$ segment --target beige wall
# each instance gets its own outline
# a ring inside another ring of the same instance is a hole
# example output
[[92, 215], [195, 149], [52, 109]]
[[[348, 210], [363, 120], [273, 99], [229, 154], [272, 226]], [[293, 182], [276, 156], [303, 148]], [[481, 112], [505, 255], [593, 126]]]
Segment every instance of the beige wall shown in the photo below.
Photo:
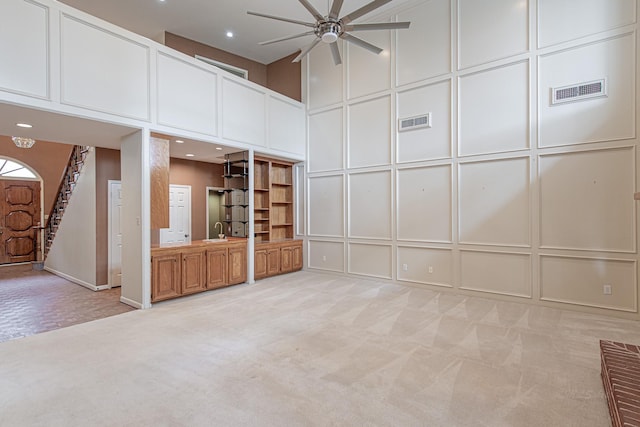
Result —
[[200, 240], [206, 238], [207, 230], [206, 218], [207, 206], [207, 192], [206, 187], [223, 187], [224, 183], [222, 178], [223, 170], [223, 166], [219, 164], [215, 164], [171, 158], [170, 169], [170, 184], [191, 186], [192, 240]]
[[44, 199], [42, 203], [43, 212], [46, 216], [51, 211], [64, 170], [68, 162], [71, 151], [73, 147], [72, 145], [41, 141], [37, 141], [35, 145], [29, 149], [24, 149], [16, 147], [10, 136], [0, 136], [0, 156], [5, 156], [19, 161], [27, 165], [38, 173], [43, 181]]
[[301, 101], [301, 64], [291, 62], [297, 53], [291, 55], [267, 65], [262, 64], [204, 44], [165, 31], [165, 45], [192, 57], [198, 55], [240, 68], [248, 71], [248, 80], [268, 88], [296, 100]]

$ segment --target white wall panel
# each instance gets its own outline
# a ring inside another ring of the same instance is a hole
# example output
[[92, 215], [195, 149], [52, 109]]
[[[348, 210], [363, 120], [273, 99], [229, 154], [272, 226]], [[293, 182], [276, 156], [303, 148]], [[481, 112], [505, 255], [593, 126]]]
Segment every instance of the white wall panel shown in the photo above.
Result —
[[525, 149], [529, 147], [529, 70], [527, 61], [461, 77], [459, 81], [459, 121], [460, 155], [484, 154]]
[[374, 172], [349, 174], [349, 237], [380, 239], [391, 239], [392, 221], [391, 205], [392, 197], [392, 176], [390, 171], [378, 171]]
[[[539, 97], [540, 119], [539, 131], [540, 145], [544, 147], [629, 138], [635, 137], [635, 89], [636, 61], [635, 34], [629, 34], [624, 36], [540, 57], [539, 70]], [[607, 78], [608, 96], [604, 98], [593, 98], [576, 102], [551, 105], [551, 88], [565, 86], [597, 80]]]
[[49, 74], [48, 53], [48, 21], [49, 9], [44, 6], [22, 0], [3, 0], [0, 18], [0, 57], [3, 65], [0, 69], [0, 89], [41, 97], [48, 97], [48, 78]]
[[634, 147], [540, 156], [540, 200], [541, 246], [546, 247], [554, 247], [593, 250], [603, 250], [628, 252], [635, 251], [634, 226], [635, 220], [634, 203], [635, 151]]
[[269, 147], [275, 149], [298, 154], [304, 156], [305, 152], [305, 113], [303, 105], [286, 101], [269, 95], [268, 100], [269, 124]]
[[451, 165], [397, 170], [397, 238], [403, 240], [451, 242], [452, 236], [452, 200]]
[[344, 167], [343, 123], [343, 109], [341, 108], [309, 115], [309, 141], [308, 156], [309, 172], [316, 172], [338, 170]]
[[391, 35], [390, 31], [371, 31], [358, 33], [358, 37], [384, 50], [378, 55], [374, 54], [363, 48], [353, 44], [348, 43], [344, 43], [343, 46], [347, 46], [346, 53], [348, 57], [348, 84], [349, 98], [353, 98], [365, 95], [373, 94], [390, 88], [391, 80], [391, 54], [390, 49], [391, 39]]
[[345, 268], [344, 263], [344, 243], [340, 242], [332, 242], [309, 240], [309, 257], [308, 264], [309, 268], [325, 270], [337, 272], [344, 272]]
[[309, 194], [309, 208], [308, 212], [309, 220], [309, 235], [314, 236], [323, 236], [344, 237], [344, 220], [345, 216], [343, 175], [337, 176], [329, 176], [311, 177], [308, 182]]
[[516, 254], [470, 251], [460, 251], [460, 272], [461, 288], [471, 290], [525, 297], [531, 297], [532, 293], [531, 278], [531, 257], [527, 254]]
[[528, 0], [459, 0], [458, 14], [459, 38], [459, 60], [460, 68], [464, 68], [511, 56], [528, 50]]
[[399, 246], [397, 250], [397, 277], [399, 281], [404, 281], [418, 283], [451, 287], [452, 285], [452, 262], [453, 258], [451, 250], [403, 246]]
[[399, 132], [397, 138], [397, 162], [402, 163], [451, 157], [451, 80], [417, 88], [398, 93], [397, 98], [398, 119], [406, 118], [431, 113], [432, 126], [428, 128], [421, 128]]
[[538, 10], [539, 22], [538, 43], [540, 47], [544, 47], [622, 26], [634, 23], [636, 16], [636, 0], [581, 0], [577, 2], [573, 0], [538, 0]]
[[388, 245], [376, 245], [351, 243], [349, 246], [349, 264], [348, 273], [364, 275], [379, 278], [392, 279], [392, 265], [393, 255], [392, 246]]
[[266, 101], [266, 97], [265, 93], [245, 84], [231, 80], [227, 78], [223, 78], [222, 89], [222, 99], [223, 103], [222, 110], [222, 130], [224, 138], [256, 145], [264, 146], [266, 134], [266, 120], [265, 115]]
[[127, 117], [144, 120], [150, 120], [149, 47], [67, 15], [63, 15], [61, 25], [62, 102], [68, 104]]
[[528, 246], [530, 242], [530, 197], [529, 184], [530, 178], [529, 157], [481, 162], [465, 163], [460, 165], [459, 180], [460, 191], [459, 196], [459, 233], [461, 242], [478, 244]]
[[[329, 46], [324, 43], [320, 43], [307, 55], [307, 59], [309, 73], [308, 80], [308, 98], [307, 103], [309, 109], [313, 109], [334, 104], [343, 100], [343, 80], [342, 75], [344, 65], [335, 66], [333, 61]], [[343, 44], [339, 39], [338, 43], [341, 52], [343, 52]]]
[[[633, 312], [637, 311], [636, 261], [552, 256], [541, 256], [540, 273], [542, 286], [541, 291], [541, 300], [554, 301]], [[604, 295], [604, 285], [611, 285], [611, 295]]]
[[348, 113], [349, 119], [348, 132], [349, 136], [348, 143], [348, 159], [350, 168], [386, 165], [391, 163], [392, 144], [389, 118], [391, 114], [391, 99], [389, 95], [381, 98], [375, 99], [349, 106]]
[[398, 86], [445, 74], [451, 71], [451, 5], [449, 0], [434, 0], [425, 2], [398, 15], [398, 21], [411, 21], [410, 29], [397, 30], [396, 71], [396, 78]]
[[159, 52], [157, 59], [158, 78], [157, 85], [158, 95], [157, 99], [158, 105], [158, 123], [178, 128], [191, 130], [212, 135], [217, 135], [217, 74]]

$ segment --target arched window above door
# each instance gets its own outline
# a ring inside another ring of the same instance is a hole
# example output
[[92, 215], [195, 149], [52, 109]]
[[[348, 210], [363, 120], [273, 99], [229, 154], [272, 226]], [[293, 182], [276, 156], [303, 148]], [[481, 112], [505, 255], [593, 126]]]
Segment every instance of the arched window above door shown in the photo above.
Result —
[[6, 177], [13, 178], [37, 179], [36, 174], [30, 169], [24, 165], [9, 159], [0, 157], [0, 178]]

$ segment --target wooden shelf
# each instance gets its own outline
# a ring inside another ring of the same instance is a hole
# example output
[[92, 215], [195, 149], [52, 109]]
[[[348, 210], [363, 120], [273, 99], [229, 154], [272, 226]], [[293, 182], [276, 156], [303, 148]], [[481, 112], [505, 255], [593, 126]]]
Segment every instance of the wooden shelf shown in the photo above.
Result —
[[256, 238], [263, 242], [293, 238], [294, 233], [293, 208], [294, 201], [293, 164], [279, 160], [257, 157], [254, 161], [254, 224], [255, 233]]

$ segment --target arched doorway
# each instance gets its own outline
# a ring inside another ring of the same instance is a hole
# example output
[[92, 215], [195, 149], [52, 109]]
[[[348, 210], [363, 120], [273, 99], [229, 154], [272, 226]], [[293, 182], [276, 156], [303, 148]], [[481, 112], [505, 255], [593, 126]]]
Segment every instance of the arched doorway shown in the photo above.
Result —
[[34, 261], [38, 259], [37, 248], [37, 241], [42, 216], [41, 207], [41, 179], [36, 172], [26, 165], [14, 159], [0, 156], [0, 264], [7, 264]]

